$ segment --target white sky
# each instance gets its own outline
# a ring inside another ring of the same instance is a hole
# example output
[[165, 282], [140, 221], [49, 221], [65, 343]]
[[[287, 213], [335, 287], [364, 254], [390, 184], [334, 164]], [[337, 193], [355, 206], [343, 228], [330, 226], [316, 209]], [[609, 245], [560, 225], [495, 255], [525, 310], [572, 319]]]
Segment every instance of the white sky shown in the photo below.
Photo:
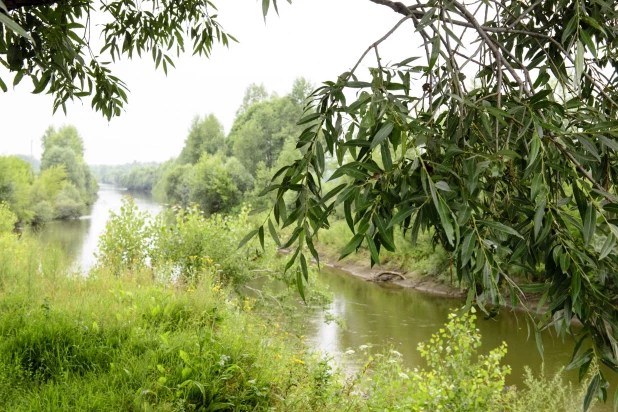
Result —
[[[35, 157], [41, 157], [40, 138], [47, 127], [71, 124], [77, 127], [86, 144], [85, 160], [91, 164], [117, 164], [138, 161], [163, 161], [179, 155], [192, 117], [213, 112], [229, 131], [247, 86], [252, 83], [264, 83], [267, 89], [283, 95], [289, 91], [295, 78], [304, 76], [315, 84], [328, 80], [335, 80], [338, 75], [352, 67], [366, 48], [386, 33], [402, 17], [386, 7], [377, 5], [365, 0], [294, 0], [292, 5], [279, 0], [280, 17], [271, 11], [265, 25], [261, 13], [261, 0], [215, 0], [223, 27], [240, 41], [228, 49], [217, 44], [210, 59], [186, 54], [175, 60], [176, 69], [170, 68], [167, 78], [162, 69], [156, 70], [149, 55], [143, 59], [125, 60], [111, 67], [114, 74], [124, 80], [130, 90], [126, 111], [109, 122], [99, 113], [92, 110], [88, 99], [67, 105], [67, 117], [61, 110], [52, 116], [52, 96], [31, 94], [32, 84], [25, 78], [16, 88], [0, 94], [0, 154], [29, 154], [32, 140]], [[407, 23], [380, 48], [381, 59], [397, 61], [422, 52], [411, 22]], [[0, 75], [11, 86], [13, 76], [0, 69]], [[366, 60], [366, 66], [375, 66], [375, 59], [371, 53]], [[366, 73], [362, 65], [357, 74]]]

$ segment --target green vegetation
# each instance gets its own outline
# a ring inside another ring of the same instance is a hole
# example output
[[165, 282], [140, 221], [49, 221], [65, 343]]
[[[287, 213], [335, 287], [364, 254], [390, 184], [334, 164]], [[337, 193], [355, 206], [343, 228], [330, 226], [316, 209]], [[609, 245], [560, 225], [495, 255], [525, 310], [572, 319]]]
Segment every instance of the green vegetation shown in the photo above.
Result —
[[[15, 218], [5, 206], [0, 206], [0, 407], [16, 411], [122, 410], [143, 411], [219, 410], [232, 411], [318, 411], [333, 410], [368, 411], [382, 410], [529, 411], [545, 410], [529, 400], [541, 400], [545, 393], [555, 394], [550, 404], [565, 411], [579, 411], [584, 393], [582, 387], [566, 392], [559, 377], [550, 380], [528, 376], [526, 388], [515, 390], [504, 385], [510, 369], [500, 363], [506, 351], [505, 345], [477, 358], [481, 343], [473, 314], [452, 315], [447, 325], [418, 348], [427, 361], [427, 368], [410, 370], [403, 367], [401, 356], [394, 349], [361, 347], [357, 350], [366, 363], [353, 376], [346, 376], [302, 341], [302, 323], [287, 317], [285, 306], [294, 306], [293, 312], [314, 310], [291, 302], [242, 295], [237, 285], [250, 277], [252, 267], [271, 267], [277, 279], [284, 279], [281, 260], [275, 258], [273, 245], [266, 243], [268, 253], [249, 260], [244, 250], [233, 249], [248, 228], [246, 212], [237, 217], [203, 217], [197, 209], [166, 211], [154, 219], [140, 213], [128, 199], [119, 213], [112, 216], [100, 241], [99, 265], [86, 276], [71, 273], [61, 250], [51, 247], [42, 248], [35, 238], [18, 237], [5, 229]], [[308, 295], [318, 290], [312, 273]], [[257, 245], [249, 243], [245, 246], [253, 250]]]
[[6, 203], [21, 223], [43, 224], [53, 219], [61, 219], [76, 218], [82, 215], [84, 208], [95, 200], [98, 186], [88, 167], [83, 160], [84, 149], [83, 142], [76, 129], [70, 126], [65, 126], [57, 131], [52, 128], [48, 129], [42, 139], [43, 151], [39, 172], [35, 175], [30, 163], [16, 156], [8, 156], [0, 157], [0, 203]]

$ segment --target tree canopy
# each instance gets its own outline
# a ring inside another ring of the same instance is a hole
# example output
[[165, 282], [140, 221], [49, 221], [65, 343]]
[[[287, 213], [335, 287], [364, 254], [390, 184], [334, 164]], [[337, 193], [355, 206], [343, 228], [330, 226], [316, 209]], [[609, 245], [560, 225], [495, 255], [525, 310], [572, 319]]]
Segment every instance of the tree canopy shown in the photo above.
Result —
[[[551, 0], [418, 1], [410, 6], [388, 0], [368, 0], [401, 15], [401, 20], [363, 53], [353, 67], [314, 91], [299, 126], [297, 147], [303, 156], [278, 170], [266, 192], [276, 191], [276, 205], [268, 218], [243, 241], [257, 235], [263, 244], [265, 229], [274, 235], [277, 226], [294, 229], [285, 246], [295, 246], [288, 268], [294, 268], [301, 296], [309, 256], [319, 259], [312, 242], [340, 204], [353, 235], [341, 255], [346, 256], [364, 245], [370, 250], [372, 263], [379, 263], [381, 249], [393, 250], [393, 230], [403, 230], [413, 242], [421, 232], [428, 232], [449, 253], [453, 272], [469, 288], [468, 305], [476, 302], [492, 317], [489, 305], [520, 304], [526, 308], [526, 321], [542, 352], [541, 329], [553, 326], [562, 337], [571, 336], [578, 341], [570, 367], [586, 371], [594, 358], [618, 372], [618, 221], [617, 217], [618, 135], [618, 5], [604, 0]], [[89, 43], [79, 36], [89, 24], [80, 23], [94, 6], [89, 2], [75, 4], [42, 0], [2, 0], [0, 61], [16, 74], [15, 84], [26, 74], [33, 78], [36, 92], [53, 92], [57, 109], [70, 98], [93, 94], [92, 106], [109, 117], [118, 114], [126, 99], [125, 86], [94, 58], [84, 60]], [[113, 57], [151, 52], [157, 65], [173, 64], [165, 49], [184, 50], [184, 34], [192, 39], [194, 52], [208, 54], [215, 41], [227, 44], [230, 39], [209, 12], [212, 2], [104, 2], [101, 9], [114, 19], [103, 27], [104, 49]], [[403, 25], [413, 25], [416, 36], [400, 49], [410, 49], [408, 58], [392, 64], [380, 59], [380, 47]], [[252, 115], [250, 106], [233, 140], [234, 153], [246, 167], [254, 148], [238, 143], [260, 131], [259, 116]], [[585, 410], [595, 395], [606, 400], [608, 383], [600, 370], [591, 382], [584, 406]], [[530, 291], [541, 294], [541, 318], [535, 316], [526, 296]], [[371, 56], [373, 67], [362, 73], [358, 67]], [[333, 173], [324, 166], [330, 157], [338, 162]], [[261, 158], [271, 167], [275, 158], [265, 151]], [[337, 185], [329, 191], [322, 190], [326, 178]], [[570, 328], [574, 317], [583, 323], [581, 330]], [[526, 277], [528, 283], [514, 282], [515, 273]], [[262, 0], [264, 15], [269, 11], [271, 0]], [[289, 205], [285, 200], [288, 192], [295, 196]]]
[[[277, 191], [277, 204], [263, 225], [248, 235], [263, 238], [265, 229], [274, 234], [277, 225], [294, 228], [286, 247], [295, 246], [288, 268], [295, 267], [301, 295], [309, 256], [320, 259], [312, 244], [320, 229], [329, 228], [329, 218], [341, 203], [352, 236], [341, 254], [342, 258], [364, 245], [370, 250], [372, 264], [379, 263], [381, 249], [394, 250], [393, 230], [402, 230], [414, 242], [420, 232], [429, 232], [449, 253], [453, 274], [469, 288], [468, 305], [476, 302], [492, 317], [498, 312], [489, 308], [507, 304], [524, 306], [529, 330], [536, 336], [539, 349], [543, 353], [539, 330], [552, 326], [561, 337], [572, 336], [578, 341], [570, 367], [586, 371], [594, 358], [618, 372], [618, 254], [615, 247], [618, 239], [618, 194], [615, 187], [618, 171], [617, 71], [618, 67], [618, 10], [615, 2], [570, 0], [538, 1], [494, 0], [471, 2], [429, 0], [409, 6], [386, 0], [369, 0], [403, 16], [391, 30], [367, 48], [353, 68], [319, 87], [299, 124], [304, 126], [297, 143], [305, 155], [280, 169], [266, 191]], [[414, 25], [417, 44], [403, 61], [387, 65], [380, 57], [380, 47], [402, 25]], [[584, 410], [595, 395], [607, 399], [607, 381], [600, 371], [591, 382]], [[540, 319], [528, 302], [528, 291], [541, 294]], [[333, 174], [324, 167], [328, 157], [337, 158], [338, 165]], [[369, 56], [376, 57], [367, 73], [358, 69]], [[321, 190], [325, 179], [338, 184], [329, 191]], [[576, 317], [584, 326], [577, 331], [570, 326]], [[291, 206], [284, 202], [285, 193], [295, 194]], [[514, 275], [524, 276], [528, 282], [514, 282]]]

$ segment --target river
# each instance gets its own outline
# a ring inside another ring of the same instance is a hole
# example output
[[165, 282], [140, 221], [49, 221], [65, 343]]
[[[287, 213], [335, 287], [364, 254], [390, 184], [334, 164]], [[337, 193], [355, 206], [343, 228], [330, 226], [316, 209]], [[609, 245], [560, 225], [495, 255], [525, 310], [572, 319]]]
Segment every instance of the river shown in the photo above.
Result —
[[[325, 268], [321, 275], [333, 294], [333, 301], [327, 311], [316, 313], [310, 323], [306, 339], [311, 346], [328, 352], [338, 359], [343, 359], [342, 354], [349, 349], [358, 351], [359, 345], [370, 344], [380, 346], [391, 345], [402, 354], [405, 364], [411, 368], [424, 364], [416, 348], [419, 342], [426, 341], [446, 322], [448, 313], [464, 305], [461, 299], [444, 297], [414, 290], [368, 282], [339, 270]], [[81, 219], [69, 221], [55, 221], [46, 226], [40, 235], [44, 241], [63, 245], [74, 264], [85, 270], [93, 265], [98, 237], [103, 232], [110, 211], [119, 211], [123, 197], [130, 193], [139, 209], [156, 214], [162, 208], [148, 194], [129, 192], [114, 186], [101, 184], [98, 199]], [[506, 341], [509, 350], [503, 362], [512, 366], [512, 372], [507, 380], [508, 385], [523, 386], [522, 377], [526, 364], [538, 374], [542, 363], [533, 335], [529, 339], [526, 323], [522, 314], [504, 309], [497, 318], [489, 320], [478, 319], [477, 325], [482, 335], [482, 352], [486, 352]], [[544, 332], [543, 338], [546, 373], [552, 373], [569, 363], [573, 347], [573, 341], [565, 342], [548, 332]], [[324, 323], [324, 317], [326, 312], [342, 319], [347, 327], [343, 328], [334, 322]], [[616, 374], [605, 372], [611, 383], [610, 395], [618, 383]], [[346, 368], [353, 368], [360, 358], [345, 357]], [[577, 382], [577, 371], [570, 371], [566, 375], [569, 381]], [[610, 399], [607, 405], [597, 406], [594, 410], [609, 410]]]

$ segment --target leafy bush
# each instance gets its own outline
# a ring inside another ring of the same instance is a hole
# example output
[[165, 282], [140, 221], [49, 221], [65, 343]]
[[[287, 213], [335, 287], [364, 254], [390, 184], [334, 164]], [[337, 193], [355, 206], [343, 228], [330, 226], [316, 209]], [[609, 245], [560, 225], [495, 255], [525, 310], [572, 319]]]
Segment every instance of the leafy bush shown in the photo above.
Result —
[[78, 218], [82, 215], [85, 206], [82, 200], [78, 189], [74, 185], [67, 183], [59, 194], [55, 198], [55, 218], [60, 219], [74, 219]]
[[54, 208], [50, 202], [43, 200], [34, 205], [32, 208], [34, 215], [31, 222], [34, 225], [42, 225], [50, 221], [54, 218], [55, 213]]
[[146, 223], [149, 216], [147, 212], [140, 212], [131, 197], [124, 197], [119, 213], [110, 212], [105, 231], [99, 236], [97, 259], [97, 265], [111, 270], [114, 274], [118, 274], [125, 268], [129, 270], [141, 269], [146, 266], [148, 256], [149, 230]]
[[14, 228], [17, 221], [17, 217], [9, 208], [8, 204], [2, 202], [0, 205], [0, 234], [13, 231]]

